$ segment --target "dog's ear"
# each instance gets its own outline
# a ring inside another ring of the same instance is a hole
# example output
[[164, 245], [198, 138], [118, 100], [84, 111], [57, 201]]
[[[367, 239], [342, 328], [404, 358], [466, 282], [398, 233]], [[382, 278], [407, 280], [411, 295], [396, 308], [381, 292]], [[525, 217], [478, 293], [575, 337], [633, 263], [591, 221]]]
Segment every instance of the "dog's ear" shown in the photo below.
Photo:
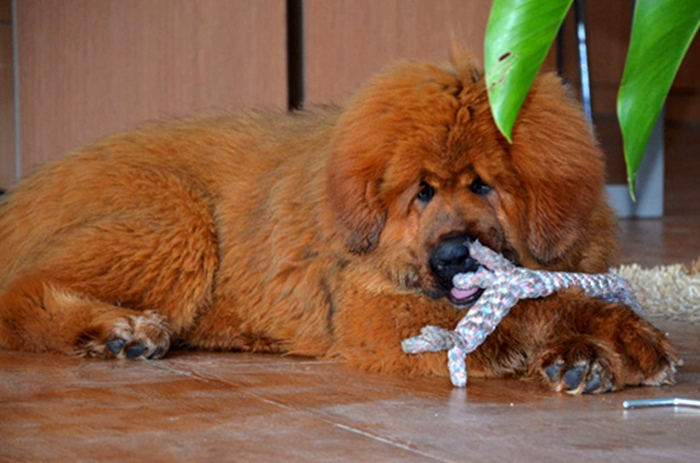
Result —
[[545, 266], [553, 265], [560, 260], [583, 238], [583, 234], [588, 232], [586, 225], [593, 209], [590, 198], [585, 196], [586, 192], [575, 193], [571, 190], [566, 191], [555, 185], [549, 185], [545, 183], [533, 188], [528, 192], [529, 202], [527, 210], [528, 214], [528, 235], [527, 242], [531, 253], [539, 263]]
[[[402, 187], [414, 182], [420, 174], [422, 160], [418, 152], [422, 143], [430, 145], [444, 135], [445, 129], [452, 121], [458, 103], [454, 95], [460, 85], [457, 75], [437, 66], [408, 61], [397, 63], [365, 84], [350, 102], [333, 129], [327, 168], [327, 193], [334, 216], [335, 229], [344, 236], [348, 250], [357, 253], [367, 253], [377, 246], [386, 221], [390, 203]], [[391, 167], [392, 175], [384, 176]]]
[[334, 226], [344, 239], [349, 251], [359, 254], [369, 252], [377, 245], [386, 220], [387, 208], [379, 194], [386, 163], [379, 151], [383, 148], [374, 134], [374, 128], [369, 124], [354, 120], [351, 114], [340, 118], [331, 142], [331, 149], [326, 172], [327, 186], [327, 195], [334, 218]]
[[603, 155], [594, 138], [590, 127], [577, 103], [567, 95], [567, 89], [555, 75], [546, 75], [538, 78], [522, 109], [514, 128], [511, 150], [514, 167], [519, 171], [524, 183], [526, 204], [527, 242], [531, 253], [539, 263], [546, 266], [554, 264], [584, 238], [593, 213], [604, 199], [603, 190], [605, 179]]

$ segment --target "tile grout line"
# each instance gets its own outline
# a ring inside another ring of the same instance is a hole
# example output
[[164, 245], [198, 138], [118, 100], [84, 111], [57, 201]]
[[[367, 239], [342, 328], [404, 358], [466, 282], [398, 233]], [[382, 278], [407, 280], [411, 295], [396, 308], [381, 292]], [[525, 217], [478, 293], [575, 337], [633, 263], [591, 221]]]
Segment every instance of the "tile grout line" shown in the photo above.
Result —
[[383, 443], [429, 458], [436, 461], [448, 463], [454, 460], [447, 460], [412, 447], [406, 444], [403, 444], [392, 439], [383, 437], [379, 435], [363, 431], [357, 428], [324, 420], [325, 421], [336, 427], [352, 433]]
[[160, 365], [155, 362], [147, 361], [156, 368], [169, 371], [176, 374], [203, 381], [203, 382], [232, 389], [246, 396], [287, 411], [292, 411], [350, 433], [376, 441], [390, 446], [396, 448], [440, 462], [446, 463], [450, 463], [454, 460], [449, 460], [436, 456], [387, 437], [361, 430], [355, 427], [339, 423], [332, 420], [321, 414], [308, 410], [298, 408], [278, 401], [259, 394], [244, 390], [242, 386], [238, 385], [216, 378], [211, 377], [191, 371], [184, 370], [166, 365]]

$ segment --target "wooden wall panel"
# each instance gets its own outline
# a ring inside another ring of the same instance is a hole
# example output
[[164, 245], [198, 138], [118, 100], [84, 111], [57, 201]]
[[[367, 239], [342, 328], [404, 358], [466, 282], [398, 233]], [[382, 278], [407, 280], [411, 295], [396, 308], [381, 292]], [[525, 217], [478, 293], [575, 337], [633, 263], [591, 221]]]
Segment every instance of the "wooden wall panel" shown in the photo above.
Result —
[[286, 107], [285, 0], [98, 0], [29, 0], [17, 2], [17, 27], [19, 47], [21, 165], [24, 176], [37, 165], [106, 134], [129, 128], [145, 120], [186, 115], [239, 105]]
[[[611, 115], [615, 114], [617, 92], [622, 77], [630, 37], [633, 8], [633, 0], [620, 0], [616, 2], [586, 2], [586, 20], [590, 73], [592, 83], [594, 112]], [[700, 39], [695, 38], [674, 82], [671, 92], [671, 97], [675, 94], [686, 96], [700, 91]], [[578, 50], [573, 14], [569, 14], [565, 23], [565, 58], [564, 75], [578, 86], [579, 83]], [[651, 67], [655, 63], [649, 63]]]
[[[594, 121], [598, 134], [608, 158], [609, 183], [626, 183], [626, 170], [623, 153], [622, 138], [616, 115], [616, 99], [623, 72], [629, 41], [633, 11], [633, 0], [620, 0], [616, 2], [586, 2], [586, 21]], [[665, 109], [666, 121], [700, 124], [700, 40], [696, 38], [685, 59], [668, 97]], [[564, 74], [578, 92], [580, 84], [576, 32], [572, 14], [568, 15], [564, 30], [565, 38], [565, 59]]]
[[11, 20], [11, 0], [0, 0], [0, 23], [9, 23]]
[[10, 23], [9, 0], [1, 0], [0, 5], [0, 191], [8, 188], [14, 183], [16, 174], [15, 170], [14, 111], [14, 96], [12, 50], [12, 28]]
[[674, 83], [674, 87], [688, 89], [700, 90], [700, 37], [696, 36], [690, 46], [686, 57], [679, 70], [678, 74]]
[[[616, 118], [615, 101], [624, 66], [632, 20], [632, 0], [621, 0], [603, 4], [599, 2], [586, 2], [586, 30], [591, 84], [593, 117], [597, 135], [607, 156], [608, 182], [615, 184], [625, 183], [627, 174], [623, 154], [621, 133]], [[580, 77], [577, 34], [573, 11], [570, 11], [564, 24], [564, 76], [571, 84], [576, 93], [580, 95]]]
[[696, 36], [688, 51], [683, 63], [682, 63], [667, 102], [666, 111], [666, 117], [670, 120], [700, 124], [700, 36]]
[[[105, 134], [129, 128], [145, 120], [193, 114], [240, 106], [271, 106], [285, 108], [287, 101], [285, 0], [24, 0], [17, 1], [20, 75], [20, 126], [23, 175], [28, 174], [36, 165]], [[343, 102], [365, 81], [393, 61], [404, 58], [447, 61], [452, 37], [471, 46], [480, 59], [491, 0], [304, 0], [306, 103]], [[614, 101], [625, 56], [633, 0], [623, 0], [611, 3], [587, 2], [589, 46], [596, 118], [612, 165], [622, 166], [619, 135], [614, 118]], [[0, 188], [14, 177], [14, 148], [8, 145], [13, 138], [11, 82], [10, 0], [0, 0], [0, 120]], [[667, 118], [700, 122], [700, 42], [696, 40], [675, 84], [666, 109]], [[566, 75], [578, 85], [575, 32], [571, 21], [566, 32]], [[553, 69], [552, 55], [544, 67]]]
[[[633, 10], [633, 0], [620, 0], [615, 2], [586, 2], [586, 19], [591, 79], [593, 94], [593, 108], [595, 113], [615, 118], [617, 93], [622, 76], [629, 42]], [[666, 120], [700, 123], [700, 40], [696, 37], [687, 54], [672, 87], [666, 107]], [[579, 86], [578, 52], [573, 14], [569, 14], [565, 27], [565, 57], [564, 76]]]
[[411, 58], [441, 62], [448, 61], [452, 36], [471, 47], [479, 58], [483, 58], [483, 41], [491, 0], [456, 1], [452, 0], [305, 0], [304, 5], [306, 88], [306, 102], [311, 103], [341, 103], [366, 80], [396, 59]]

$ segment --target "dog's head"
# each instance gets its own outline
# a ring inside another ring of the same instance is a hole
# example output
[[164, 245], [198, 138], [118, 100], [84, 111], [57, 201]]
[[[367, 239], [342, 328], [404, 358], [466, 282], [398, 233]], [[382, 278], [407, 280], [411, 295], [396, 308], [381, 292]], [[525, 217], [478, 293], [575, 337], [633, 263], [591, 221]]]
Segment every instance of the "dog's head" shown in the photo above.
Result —
[[557, 77], [548, 75], [539, 77], [524, 105], [514, 129], [512, 145], [498, 131], [492, 119], [481, 70], [470, 61], [442, 67], [419, 63], [401, 63], [373, 80], [359, 92], [342, 115], [335, 130], [327, 170], [327, 189], [336, 229], [349, 251], [363, 256], [391, 279], [397, 289], [421, 292], [431, 297], [448, 296], [455, 305], [469, 305], [479, 296], [452, 290], [454, 274], [474, 271], [478, 265], [469, 255], [468, 243], [477, 239], [521, 265], [538, 268], [574, 270], [584, 258], [590, 239], [592, 216], [608, 213], [603, 199], [604, 163], [584, 117]]

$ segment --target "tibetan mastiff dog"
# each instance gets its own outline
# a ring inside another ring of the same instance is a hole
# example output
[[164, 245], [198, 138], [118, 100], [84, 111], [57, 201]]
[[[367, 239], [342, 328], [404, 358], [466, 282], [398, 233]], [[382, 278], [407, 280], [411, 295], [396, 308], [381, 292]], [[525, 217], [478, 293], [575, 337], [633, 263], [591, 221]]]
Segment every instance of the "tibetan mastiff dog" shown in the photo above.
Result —
[[[290, 114], [255, 113], [155, 124], [101, 140], [44, 167], [14, 188], [0, 205], [0, 346], [7, 349], [109, 358], [161, 358], [173, 346], [204, 349], [292, 354], [337, 359], [370, 371], [447, 377], [446, 353], [404, 354], [400, 343], [430, 324], [452, 329], [481, 294], [453, 290], [453, 276], [478, 269], [467, 245], [476, 239], [523, 267], [556, 271], [606, 272], [614, 262], [616, 223], [604, 195], [604, 158], [579, 107], [555, 75], [543, 75], [535, 82], [515, 126], [512, 145], [505, 140], [492, 121], [482, 70], [470, 59], [453, 59], [449, 65], [401, 62], [368, 82], [344, 108], [325, 108]], [[577, 394], [618, 390], [628, 385], [670, 385], [679, 356], [664, 335], [627, 306], [587, 297], [577, 290], [567, 290], [543, 299], [521, 301], [467, 361], [470, 376], [540, 378], [554, 390]]]

